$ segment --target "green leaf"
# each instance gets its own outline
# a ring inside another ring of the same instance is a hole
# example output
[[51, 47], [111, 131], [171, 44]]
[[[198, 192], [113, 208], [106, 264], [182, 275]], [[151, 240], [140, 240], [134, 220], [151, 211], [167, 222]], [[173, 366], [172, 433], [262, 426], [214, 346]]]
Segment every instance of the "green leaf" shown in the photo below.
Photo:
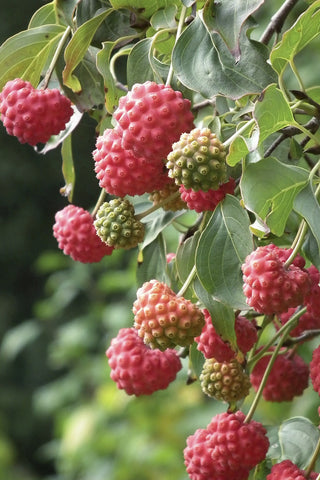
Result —
[[89, 20], [78, 28], [66, 48], [64, 56], [66, 64], [63, 73], [63, 83], [76, 93], [81, 92], [82, 88], [80, 81], [73, 73], [76, 67], [79, 65], [88, 49], [95, 33], [97, 29], [105, 18], [112, 12], [112, 9], [108, 9], [95, 17]]
[[194, 289], [196, 294], [200, 301], [209, 312], [211, 317], [213, 326], [217, 332], [224, 340], [229, 342], [234, 351], [238, 350], [236, 337], [234, 325], [235, 325], [235, 315], [233, 309], [229, 306], [215, 300], [212, 295], [211, 296], [198, 279], [196, 279], [194, 283]]
[[250, 254], [253, 248], [253, 243], [249, 228], [249, 218], [247, 213], [240, 205], [239, 201], [233, 196], [227, 195], [225, 199], [219, 203], [205, 229], [202, 233], [199, 242], [196, 254], [196, 265], [198, 277], [205, 289], [217, 300], [231, 307], [239, 309], [248, 309], [242, 289], [243, 282], [242, 281], [241, 266], [244, 262], [247, 255]]
[[248, 0], [244, 2], [243, 0], [236, 0], [229, 2], [222, 3], [211, 0], [206, 2], [203, 15], [204, 21], [211, 32], [218, 32], [226, 44], [227, 47], [236, 60], [239, 60], [241, 55], [240, 40], [240, 35], [241, 31], [244, 27], [245, 22], [264, 2], [264, 0]]
[[37, 10], [33, 15], [29, 23], [28, 28], [29, 29], [38, 27], [44, 25], [49, 24], [53, 24], [57, 23], [56, 20], [56, 14], [54, 4], [54, 2], [51, 2], [45, 5], [44, 5]]
[[320, 255], [319, 244], [310, 230], [309, 229], [306, 235], [305, 240], [305, 241], [302, 248], [304, 254], [317, 269], [320, 270]]
[[258, 124], [260, 133], [259, 138], [259, 145], [269, 136], [273, 133], [289, 125], [298, 125], [295, 121], [289, 105], [282, 92], [277, 88], [275, 84], [270, 85], [263, 91], [255, 105], [254, 112], [254, 117]]
[[38, 85], [40, 77], [47, 62], [52, 56], [62, 36], [65, 31], [64, 27], [57, 25], [46, 25], [23, 31], [11, 37], [0, 46], [0, 92], [6, 82], [15, 78], [20, 78], [30, 82], [35, 87]]
[[284, 233], [286, 223], [293, 206], [294, 199], [300, 191], [304, 188], [308, 181], [308, 172], [299, 167], [283, 164], [273, 157], [269, 157], [256, 163], [251, 163], [245, 167], [243, 173], [241, 181], [241, 189], [243, 200], [247, 209], [255, 213], [270, 229], [275, 235], [280, 236]]
[[236, 99], [250, 93], [259, 93], [268, 85], [276, 80], [275, 74], [267, 63], [267, 51], [262, 44], [249, 40], [243, 33], [240, 40], [241, 54], [241, 59], [237, 63], [219, 34], [214, 33], [210, 34], [199, 14], [193, 22], [187, 27], [179, 38], [173, 51], [172, 59], [174, 72], [182, 83], [189, 88], [200, 93], [206, 98], [210, 98], [215, 95], [220, 94]]
[[289, 459], [301, 469], [306, 469], [312, 457], [320, 437], [319, 429], [308, 419], [303, 417], [292, 417], [281, 424], [279, 431], [279, 440], [282, 451], [282, 456], [280, 460]]
[[68, 25], [72, 27], [74, 27], [74, 17], [77, 5], [78, 5], [79, 1], [80, 0], [54, 0], [54, 3], [56, 12], [56, 16], [60, 23], [64, 25]]
[[72, 132], [78, 125], [83, 115], [79, 110], [74, 107], [74, 112], [70, 120], [66, 126], [66, 128], [57, 135], [53, 135], [45, 145], [40, 151], [38, 149], [38, 152], [44, 155], [48, 152], [58, 147]]
[[252, 131], [252, 136], [247, 138], [241, 135], [236, 137], [235, 139], [230, 145], [226, 160], [226, 161], [230, 166], [234, 166], [246, 157], [249, 152], [255, 150], [257, 147], [259, 132], [257, 128]]
[[62, 191], [68, 198], [69, 202], [72, 202], [73, 195], [75, 182], [75, 174], [73, 158], [72, 147], [72, 136], [69, 134], [63, 142], [61, 150], [62, 162], [62, 169], [63, 175], [65, 182], [65, 187], [63, 187]]
[[[104, 108], [105, 97], [104, 88], [104, 81], [102, 76], [98, 70], [97, 71], [96, 61], [98, 50], [94, 47], [90, 46], [79, 64], [74, 71], [76, 77], [80, 79], [82, 88], [81, 92], [76, 93], [67, 87], [65, 87], [68, 96], [81, 112], [88, 111], [92, 109], [97, 109], [101, 112]], [[61, 72], [64, 66], [64, 65], [60, 56], [59, 68]]]
[[138, 286], [141, 286], [143, 283], [152, 279], [157, 279], [158, 281], [167, 283], [166, 266], [167, 264], [166, 259], [166, 255], [165, 242], [162, 234], [160, 233], [154, 240], [141, 251], [139, 256], [142, 255], [142, 259], [138, 262], [137, 271], [137, 280]]
[[167, 8], [159, 10], [155, 12], [150, 21], [152, 27], [156, 30], [167, 28], [171, 29], [172, 27], [173, 29], [177, 27], [176, 17], [178, 9], [176, 5], [169, 5]]
[[[176, 255], [176, 265], [179, 278], [182, 284], [186, 281], [190, 273], [194, 266], [195, 262], [195, 254], [199, 239], [200, 235], [200, 232], [195, 232], [197, 233], [180, 244], [177, 250]], [[184, 296], [190, 299], [195, 296], [194, 295], [192, 282]]]
[[139, 16], [143, 18], [148, 19], [157, 11], [161, 9], [165, 8], [173, 4], [179, 5], [180, 0], [111, 0], [110, 2], [112, 6], [116, 9], [127, 8], [130, 10], [134, 10]]
[[110, 70], [110, 60], [113, 49], [117, 42], [104, 42], [102, 46], [103, 48], [98, 52], [97, 57], [97, 68], [103, 77], [104, 82], [105, 100], [105, 105], [108, 113], [112, 114], [118, 104], [121, 93], [117, 88], [114, 79]]
[[[142, 221], [145, 225], [146, 231], [144, 240], [140, 248], [144, 248], [152, 242], [157, 236], [161, 232], [169, 225], [171, 224], [174, 219], [179, 217], [179, 216], [183, 215], [183, 211], [172, 212], [170, 211], [158, 210], [147, 216]], [[135, 205], [135, 211], [137, 215], [141, 211], [146, 210], [146, 205], [145, 203]], [[147, 204], [148, 205], [150, 208], [150, 204]]]
[[145, 38], [137, 43], [132, 49], [128, 57], [127, 68], [127, 79], [129, 90], [136, 83], [143, 83], [148, 80], [152, 80], [161, 83], [166, 79], [168, 72], [170, 66], [163, 64], [153, 56], [153, 38]]
[[304, 49], [306, 45], [319, 35], [320, 31], [320, 0], [317, 0], [312, 3], [308, 9], [303, 12], [291, 28], [284, 33], [281, 40], [272, 50], [270, 56], [270, 60], [273, 68], [279, 75], [283, 72], [289, 62], [291, 62], [297, 53]]
[[317, 243], [318, 247], [318, 252], [320, 252], [320, 225], [319, 221], [320, 215], [320, 209], [318, 201], [314, 193], [312, 186], [308, 183], [306, 187], [300, 191], [298, 195], [295, 197], [293, 207], [296, 212], [306, 221]]
[[194, 341], [192, 345], [191, 345], [189, 357], [193, 371], [197, 378], [199, 378], [201, 374], [205, 360], [203, 353], [197, 349], [197, 343], [195, 342]]

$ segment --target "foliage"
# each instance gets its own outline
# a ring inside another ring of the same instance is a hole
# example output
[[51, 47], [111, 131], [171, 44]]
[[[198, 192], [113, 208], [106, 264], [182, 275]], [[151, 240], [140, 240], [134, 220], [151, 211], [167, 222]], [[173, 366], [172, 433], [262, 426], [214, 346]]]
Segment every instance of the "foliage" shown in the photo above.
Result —
[[[190, 99], [197, 127], [209, 127], [221, 140], [227, 150], [228, 175], [238, 181], [234, 195], [227, 195], [212, 212], [196, 213], [187, 209], [173, 212], [153, 208], [147, 195], [130, 199], [147, 230], [138, 251], [116, 251], [97, 265], [77, 264], [55, 252], [43, 253], [35, 266], [46, 281], [46, 297], [34, 304], [33, 317], [9, 330], [2, 341], [1, 355], [9, 364], [44, 338], [52, 378], [34, 392], [34, 407], [37, 415], [54, 416], [54, 439], [40, 450], [43, 458], [54, 462], [56, 473], [51, 479], [59, 480], [112, 478], [116, 480], [176, 478], [186, 479], [182, 453], [186, 437], [226, 406], [202, 397], [197, 381], [204, 360], [194, 344], [174, 385], [166, 392], [157, 392], [150, 398], [133, 399], [118, 391], [106, 372], [104, 350], [121, 327], [132, 325], [131, 307], [137, 287], [154, 278], [167, 283], [177, 292], [210, 311], [216, 331], [237, 350], [234, 322], [235, 312], [251, 316], [243, 290], [241, 267], [247, 257], [256, 247], [273, 243], [303, 255], [307, 263], [320, 269], [319, 190], [319, 88], [304, 59], [311, 57], [319, 46], [319, 23], [320, 1], [300, 2], [299, 9], [290, 2], [237, 1], [141, 0], [110, 1], [104, 0], [55, 0], [42, 6], [32, 16], [27, 29], [8, 38], [0, 47], [0, 92], [8, 80], [18, 77], [31, 82], [34, 87], [60, 87], [75, 106], [75, 112], [67, 128], [37, 152], [43, 154], [60, 147], [65, 185], [60, 191], [71, 202], [77, 189], [86, 191], [85, 178], [78, 179], [74, 140], [82, 121], [92, 122], [92, 138], [115, 125], [113, 113], [121, 97], [136, 84], [149, 80], [169, 84]], [[304, 393], [304, 415], [298, 415], [295, 402], [280, 409], [250, 394], [240, 407], [265, 423], [275, 424], [269, 430], [270, 447], [266, 463], [252, 473], [252, 478], [265, 478], [273, 463], [289, 457], [302, 469], [315, 462], [313, 455], [319, 442], [315, 409], [319, 396], [309, 388]], [[259, 341], [274, 343], [279, 340], [261, 314], [257, 322], [262, 331]], [[10, 442], [0, 437], [0, 463], [10, 470], [12, 462]], [[317, 341], [315, 332], [313, 340], [298, 347], [308, 363]], [[249, 370], [257, 359], [252, 351], [248, 363]], [[175, 259], [167, 264], [166, 254], [175, 251]], [[290, 341], [288, 328], [279, 342]], [[260, 407], [251, 411], [257, 398]], [[101, 204], [101, 195], [92, 211]]]

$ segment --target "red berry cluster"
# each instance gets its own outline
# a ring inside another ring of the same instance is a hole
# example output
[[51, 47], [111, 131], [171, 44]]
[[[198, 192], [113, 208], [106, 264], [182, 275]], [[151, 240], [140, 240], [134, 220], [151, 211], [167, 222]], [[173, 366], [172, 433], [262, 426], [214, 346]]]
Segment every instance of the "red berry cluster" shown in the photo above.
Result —
[[39, 143], [46, 143], [52, 135], [57, 135], [60, 131], [65, 129], [66, 124], [73, 113], [70, 100], [60, 93], [59, 89], [35, 89], [30, 82], [17, 78], [6, 83], [0, 95], [0, 107], [1, 119], [9, 135], [13, 135], [22, 143], [27, 143], [33, 146]]

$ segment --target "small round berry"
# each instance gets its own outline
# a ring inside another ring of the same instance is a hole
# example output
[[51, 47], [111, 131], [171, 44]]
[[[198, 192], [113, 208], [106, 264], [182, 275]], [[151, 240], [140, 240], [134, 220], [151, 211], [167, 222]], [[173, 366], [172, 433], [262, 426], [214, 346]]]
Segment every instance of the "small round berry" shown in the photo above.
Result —
[[33, 146], [39, 143], [46, 143], [52, 135], [56, 135], [65, 129], [66, 124], [70, 119], [73, 113], [70, 100], [60, 93], [59, 89], [52, 89], [38, 90], [34, 88], [30, 82], [17, 78], [6, 83], [0, 95], [0, 107], [1, 119], [6, 129], [8, 134], [17, 137], [20, 143], [27, 143]]
[[184, 454], [186, 469], [189, 475], [192, 480], [206, 480], [210, 479], [225, 480], [247, 480], [250, 470], [265, 459], [269, 446], [269, 442], [264, 427], [258, 422], [252, 420], [245, 423], [245, 415], [240, 411], [233, 413], [223, 413], [216, 415], [205, 429], [199, 429], [192, 435], [187, 438], [187, 445], [184, 450]]
[[111, 378], [116, 382], [119, 389], [124, 389], [128, 395], [150, 395], [156, 391], [167, 388], [170, 383], [175, 379], [177, 374], [182, 367], [180, 359], [176, 351], [168, 348], [164, 353], [159, 350], [151, 350], [138, 335], [137, 331], [133, 328], [121, 328], [116, 337], [112, 339], [111, 344], [106, 352], [111, 370]]
[[102, 204], [98, 210], [94, 224], [98, 235], [107, 245], [112, 246], [117, 249], [130, 249], [136, 247], [139, 243], [143, 241], [145, 230], [144, 224], [136, 219], [133, 205], [128, 200], [117, 198]]
[[165, 284], [156, 280], [152, 280], [145, 282], [137, 292], [137, 298], [133, 304], [134, 322], [134, 326], [138, 331], [140, 337], [143, 338], [144, 342], [152, 348], [156, 348], [163, 350], [177, 346], [188, 346], [192, 344], [195, 336], [199, 335], [204, 324], [204, 316], [201, 310], [194, 304], [190, 301], [182, 297], [179, 297]]
[[221, 401], [229, 403], [235, 402], [246, 397], [248, 395], [251, 385], [248, 375], [244, 371], [240, 363], [235, 359], [233, 359], [228, 362], [218, 362], [215, 358], [206, 359], [199, 379], [200, 379], [202, 391], [207, 395]]
[[[272, 466], [271, 471], [269, 475], [267, 475], [267, 480], [306, 480], [305, 472], [297, 467], [291, 460], [287, 459], [282, 461], [279, 463]], [[311, 480], [317, 480], [318, 474], [312, 471], [308, 478]]]
[[96, 144], [96, 148], [93, 152], [93, 156], [95, 163], [95, 170], [99, 183], [100, 187], [105, 189], [110, 194], [119, 197], [139, 195], [159, 189], [164, 188], [170, 180], [168, 176], [162, 160], [148, 160], [142, 156], [137, 156], [130, 150], [124, 149], [122, 145], [122, 136], [114, 129], [106, 129], [102, 135], [98, 137]]
[[[287, 353], [285, 348], [282, 348], [273, 365], [262, 393], [265, 400], [275, 402], [291, 401], [295, 397], [301, 395], [308, 385], [309, 375], [309, 367], [299, 355], [289, 350]], [[271, 354], [275, 347], [270, 347], [268, 355], [262, 357], [255, 365], [250, 375], [251, 382], [256, 392], [259, 387], [265, 371], [271, 358]]]
[[274, 248], [273, 244], [259, 247], [248, 256], [242, 266], [243, 278], [244, 283], [243, 288], [248, 305], [258, 312], [269, 315], [274, 314], [279, 314], [285, 312], [290, 308], [303, 304], [305, 297], [310, 293], [311, 283], [309, 273], [293, 263], [286, 268], [285, 263], [286, 249]]
[[314, 390], [320, 395], [320, 345], [314, 349], [312, 355], [312, 359], [309, 365], [310, 369], [310, 377], [312, 384]]
[[233, 178], [230, 178], [228, 182], [221, 184], [217, 190], [210, 189], [206, 192], [201, 190], [196, 191], [191, 188], [187, 190], [184, 185], [179, 186], [179, 190], [181, 195], [181, 199], [187, 204], [188, 208], [194, 210], [199, 213], [206, 211], [214, 211], [217, 205], [225, 198], [226, 194], [233, 194], [235, 187], [235, 182]]
[[194, 118], [191, 109], [191, 104], [189, 100], [183, 98], [181, 92], [173, 90], [170, 86], [154, 83], [156, 82], [148, 81], [142, 84], [135, 84], [128, 93], [120, 98], [118, 107], [114, 113], [114, 117], [118, 123], [116, 129], [121, 133], [123, 141], [123, 147], [127, 150], [132, 150], [134, 154], [140, 156], [150, 159], [160, 159], [164, 160], [170, 151], [172, 144], [179, 139], [181, 133], [190, 131], [194, 126], [193, 122]]
[[226, 170], [226, 152], [223, 145], [216, 136], [207, 128], [197, 128], [188, 133], [183, 133], [178, 141], [172, 145], [172, 150], [167, 157], [167, 161], [166, 165], [169, 172], [169, 177], [173, 178], [177, 185], [183, 185], [187, 189], [193, 189], [195, 192], [201, 190], [205, 192], [209, 190], [217, 190], [226, 179], [227, 175]]
[[90, 263], [99, 262], [103, 257], [112, 253], [113, 247], [107, 246], [97, 235], [93, 223], [93, 218], [89, 212], [80, 207], [73, 205], [69, 205], [55, 214], [55, 223], [53, 226], [53, 236], [57, 239], [59, 248], [67, 255], [69, 255], [73, 260], [85, 263]]

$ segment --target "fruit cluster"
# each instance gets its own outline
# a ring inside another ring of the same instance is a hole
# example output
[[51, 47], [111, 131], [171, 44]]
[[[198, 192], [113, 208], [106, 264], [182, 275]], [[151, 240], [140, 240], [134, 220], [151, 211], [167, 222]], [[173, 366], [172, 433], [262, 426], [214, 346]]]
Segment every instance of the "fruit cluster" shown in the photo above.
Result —
[[[247, 480], [251, 470], [266, 459], [270, 443], [265, 428], [239, 409], [250, 393], [263, 397], [266, 402], [285, 402], [303, 394], [310, 381], [315, 391], [320, 395], [320, 346], [314, 349], [310, 365], [297, 351], [299, 345], [320, 332], [320, 273], [314, 265], [307, 267], [304, 258], [289, 248], [259, 243], [244, 260], [241, 269], [246, 310], [233, 310], [228, 328], [223, 328], [225, 319], [207, 309], [192, 289], [195, 272], [183, 283], [177, 272], [175, 254], [168, 256], [168, 283], [152, 278], [142, 284], [132, 307], [133, 326], [120, 329], [106, 351], [112, 380], [129, 395], [150, 395], [159, 390], [168, 388], [182, 368], [181, 358], [191, 355], [192, 347], [201, 359], [203, 371], [195, 376], [204, 395], [224, 403], [227, 411], [214, 417], [208, 425], [188, 437], [184, 455], [186, 469], [191, 480]], [[98, 137], [92, 154], [96, 176], [103, 193], [92, 213], [71, 203], [56, 214], [52, 232], [60, 249], [74, 260], [84, 263], [99, 262], [115, 250], [135, 248], [144, 241], [148, 223], [142, 221], [151, 211], [136, 214], [133, 197], [148, 194], [152, 211], [162, 208], [167, 211], [193, 210], [199, 214], [195, 230], [187, 233], [202, 232], [206, 224], [207, 212], [213, 212], [226, 196], [235, 194], [238, 181], [231, 177], [227, 167], [225, 146], [209, 128], [196, 126], [191, 104], [180, 92], [166, 85], [149, 81], [136, 85], [121, 98], [113, 116], [114, 128], [106, 128]], [[31, 84], [20, 79], [7, 82], [0, 95], [1, 119], [9, 134], [17, 137], [20, 142], [34, 145], [46, 142], [64, 129], [73, 112], [70, 100], [57, 90], [35, 89]], [[304, 479], [304, 472], [287, 458], [270, 468], [266, 480]], [[272, 341], [263, 341], [260, 332], [267, 323], [272, 330]], [[182, 289], [175, 294], [176, 285]], [[313, 472], [309, 478], [317, 478]]]

